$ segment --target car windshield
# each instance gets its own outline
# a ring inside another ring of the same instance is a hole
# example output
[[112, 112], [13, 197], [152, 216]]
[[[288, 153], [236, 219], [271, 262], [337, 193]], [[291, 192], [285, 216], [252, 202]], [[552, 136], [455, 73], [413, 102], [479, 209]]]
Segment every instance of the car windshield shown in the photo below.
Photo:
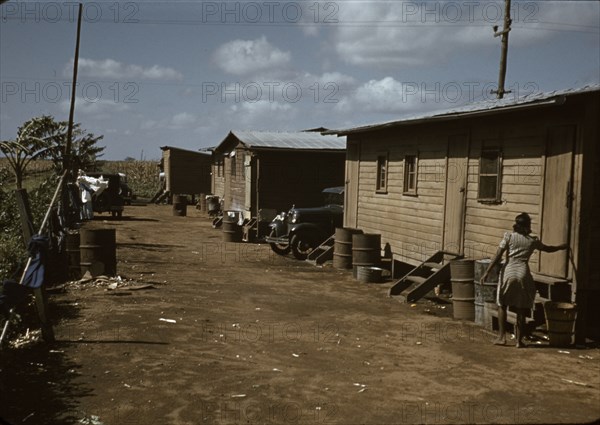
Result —
[[324, 205], [343, 205], [344, 203], [344, 195], [339, 193], [324, 193]]

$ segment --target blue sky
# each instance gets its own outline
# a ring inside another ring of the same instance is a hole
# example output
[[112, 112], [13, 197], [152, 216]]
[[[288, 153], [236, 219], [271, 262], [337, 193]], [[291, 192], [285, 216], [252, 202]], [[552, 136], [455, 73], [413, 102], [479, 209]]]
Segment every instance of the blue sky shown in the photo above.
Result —
[[[493, 25], [502, 25], [503, 2], [477, 1], [341, 1], [113, 2], [84, 2], [75, 120], [92, 133], [104, 135], [105, 159], [160, 158], [160, 146], [171, 145], [192, 150], [217, 145], [231, 129], [293, 131], [316, 127], [341, 128], [386, 121], [425, 111], [441, 109], [493, 96], [487, 93], [497, 85], [501, 39], [493, 37]], [[76, 31], [76, 4], [68, 2], [10, 2], [0, 5], [0, 139], [13, 138], [20, 123], [46, 113], [67, 121]], [[581, 1], [513, 1], [508, 63], [507, 84], [515, 96], [600, 83], [600, 3]]]

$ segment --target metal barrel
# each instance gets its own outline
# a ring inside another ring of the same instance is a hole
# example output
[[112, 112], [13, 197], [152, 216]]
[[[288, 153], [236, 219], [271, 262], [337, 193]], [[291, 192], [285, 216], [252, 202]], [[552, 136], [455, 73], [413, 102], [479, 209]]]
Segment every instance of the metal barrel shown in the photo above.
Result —
[[336, 228], [335, 232], [335, 236], [333, 260], [333, 267], [337, 269], [352, 269], [352, 243], [353, 235], [362, 233], [362, 230], [354, 228], [345, 228]]
[[207, 205], [206, 194], [202, 193], [199, 195], [198, 210], [202, 212], [207, 212]]
[[357, 278], [358, 268], [360, 266], [379, 267], [381, 263], [381, 234], [371, 234], [361, 233], [352, 235], [352, 258], [353, 274], [355, 278]]
[[75, 231], [69, 231], [66, 235], [66, 243], [65, 250], [67, 258], [67, 262], [68, 276], [69, 279], [77, 280], [81, 278], [80, 253], [80, 236], [79, 232]]
[[501, 264], [499, 263], [492, 268], [486, 280], [483, 284], [480, 282], [482, 277], [485, 273], [491, 263], [491, 259], [481, 259], [474, 262], [474, 286], [475, 322], [480, 325], [485, 325], [486, 318], [485, 305], [486, 302], [493, 303], [496, 299], [496, 294], [501, 268]]
[[[479, 282], [487, 269], [491, 263], [491, 259], [479, 259], [474, 262], [474, 278], [475, 282]], [[502, 267], [502, 263], [497, 263], [492, 269], [488, 275], [486, 282], [493, 283], [498, 283], [499, 279], [500, 272]]]
[[383, 269], [377, 267], [363, 266], [358, 266], [357, 275], [357, 281], [364, 283], [377, 283], [381, 282]]
[[185, 195], [174, 195], [173, 198], [173, 215], [176, 216], [186, 216], [187, 214], [187, 196]]
[[109, 276], [116, 276], [116, 233], [115, 229], [90, 229], [82, 228], [80, 231], [80, 263], [82, 275], [89, 271], [92, 276], [104, 275]]
[[575, 324], [577, 316], [577, 308], [575, 304], [559, 302], [548, 301], [544, 303], [544, 309], [548, 333], [549, 342], [551, 346], [562, 347], [570, 346], [574, 343], [575, 331]]
[[453, 313], [454, 319], [475, 321], [475, 302], [474, 273], [474, 260], [455, 260], [450, 262], [450, 269], [452, 289]]
[[223, 216], [222, 228], [223, 230], [223, 242], [242, 242], [242, 227], [237, 224], [238, 220], [237, 215], [231, 216], [226, 212]]

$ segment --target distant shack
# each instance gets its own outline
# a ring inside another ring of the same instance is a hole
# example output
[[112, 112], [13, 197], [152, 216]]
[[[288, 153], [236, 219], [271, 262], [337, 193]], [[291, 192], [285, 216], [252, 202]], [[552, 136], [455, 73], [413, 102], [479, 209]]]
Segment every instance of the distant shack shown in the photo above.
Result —
[[207, 151], [193, 151], [170, 146], [161, 146], [162, 154], [162, 160], [165, 182], [165, 192], [171, 195], [189, 195], [194, 196], [200, 194], [209, 194], [211, 191], [211, 152]]
[[231, 131], [214, 150], [213, 159], [213, 193], [224, 199], [224, 209], [241, 211], [245, 218], [256, 217], [260, 209], [267, 209], [280, 211], [289, 209], [292, 205], [313, 207], [320, 205], [323, 201], [321, 192], [324, 188], [344, 185], [345, 154], [345, 138], [321, 134], [317, 131], [290, 132], [238, 131]]

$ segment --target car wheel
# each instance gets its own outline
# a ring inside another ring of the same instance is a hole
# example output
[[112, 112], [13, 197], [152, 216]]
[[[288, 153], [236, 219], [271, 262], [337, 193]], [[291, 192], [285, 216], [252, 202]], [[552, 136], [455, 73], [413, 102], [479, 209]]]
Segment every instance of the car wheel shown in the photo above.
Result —
[[301, 260], [306, 260], [307, 256], [318, 246], [317, 238], [313, 235], [309, 233], [305, 232], [301, 232], [293, 235], [290, 242], [291, 249], [293, 254], [296, 259]]
[[[291, 249], [290, 244], [284, 244], [270, 243], [270, 246], [273, 251], [274, 252], [280, 255], [286, 255], [290, 253]], [[276, 232], [273, 228], [269, 236], [272, 237], [276, 237]]]

